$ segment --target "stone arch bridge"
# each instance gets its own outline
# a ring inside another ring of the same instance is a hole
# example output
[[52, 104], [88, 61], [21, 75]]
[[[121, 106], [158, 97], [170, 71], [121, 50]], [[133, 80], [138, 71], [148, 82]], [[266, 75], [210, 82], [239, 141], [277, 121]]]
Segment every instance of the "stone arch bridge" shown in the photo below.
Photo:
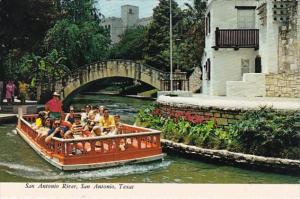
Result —
[[[159, 90], [168, 90], [170, 85], [170, 78], [169, 73], [167, 73], [147, 65], [132, 61], [126, 60], [105, 60], [107, 61], [102, 61], [88, 65], [86, 65], [74, 71], [69, 75], [64, 77], [60, 80], [56, 82], [54, 89], [61, 92], [61, 96], [64, 101], [68, 98], [75, 94], [82, 87], [94, 81], [105, 78], [114, 77], [123, 77], [135, 79], [148, 84]], [[174, 90], [189, 90], [189, 85], [186, 73], [184, 72], [176, 72], [173, 77], [174, 81]]]

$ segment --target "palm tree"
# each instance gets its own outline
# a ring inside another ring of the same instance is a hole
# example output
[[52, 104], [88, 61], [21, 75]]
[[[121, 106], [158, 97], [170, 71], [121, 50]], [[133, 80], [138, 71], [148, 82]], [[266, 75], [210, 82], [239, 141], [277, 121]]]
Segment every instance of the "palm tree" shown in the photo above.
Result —
[[66, 74], [70, 73], [70, 69], [63, 63], [67, 58], [59, 55], [58, 51], [55, 49], [54, 48], [45, 58], [45, 62], [47, 66], [46, 69], [47, 73], [50, 74], [49, 80], [50, 85], [49, 86], [49, 90], [51, 87], [51, 90], [55, 90], [55, 86], [57, 81], [61, 79]]
[[189, 40], [187, 42], [193, 45], [193, 50], [194, 54], [198, 56], [194, 58], [200, 63], [202, 54], [204, 49], [205, 35], [205, 19], [206, 5], [206, 1], [204, 0], [194, 0], [194, 4], [192, 5], [185, 3], [185, 6], [188, 8], [183, 11], [184, 12], [183, 29], [183, 37], [187, 40]]

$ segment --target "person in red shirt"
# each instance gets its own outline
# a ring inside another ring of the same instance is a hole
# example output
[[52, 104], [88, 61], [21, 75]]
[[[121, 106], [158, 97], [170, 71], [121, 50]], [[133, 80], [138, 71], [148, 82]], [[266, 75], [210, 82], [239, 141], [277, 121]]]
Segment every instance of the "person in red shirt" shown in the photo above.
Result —
[[62, 101], [59, 99], [60, 95], [56, 92], [54, 92], [52, 96], [54, 97], [46, 103], [45, 108], [46, 111], [49, 111], [49, 117], [53, 119], [61, 119], [62, 109]]

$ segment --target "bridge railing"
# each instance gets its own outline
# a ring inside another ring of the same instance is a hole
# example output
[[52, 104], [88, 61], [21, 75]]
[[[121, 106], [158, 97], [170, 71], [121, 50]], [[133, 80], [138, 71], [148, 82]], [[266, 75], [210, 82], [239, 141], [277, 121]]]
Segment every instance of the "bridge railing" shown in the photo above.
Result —
[[82, 74], [86, 72], [87, 71], [92, 70], [91, 66], [106, 64], [109, 62], [117, 62], [128, 63], [129, 65], [134, 64], [139, 66], [140, 70], [143, 68], [149, 69], [156, 72], [161, 75], [160, 76], [159, 78], [162, 80], [166, 79], [168, 77], [168, 73], [167, 73], [163, 71], [146, 64], [141, 63], [130, 60], [116, 59], [109, 59], [109, 60], [94, 62], [93, 63], [84, 65], [72, 71], [70, 75], [65, 75], [62, 79], [63, 84], [65, 85], [69, 82], [76, 81], [81, 78]]

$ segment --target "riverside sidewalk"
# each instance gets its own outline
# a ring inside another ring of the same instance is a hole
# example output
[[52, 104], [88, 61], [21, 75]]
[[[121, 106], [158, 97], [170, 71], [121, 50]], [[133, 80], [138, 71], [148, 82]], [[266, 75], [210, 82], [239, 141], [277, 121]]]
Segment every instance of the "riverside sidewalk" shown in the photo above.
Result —
[[8, 123], [12, 123], [17, 121], [17, 114], [0, 114], [0, 124]]
[[209, 107], [218, 108], [226, 110], [240, 110], [259, 109], [259, 107], [264, 106], [272, 107], [274, 109], [281, 110], [296, 111], [300, 111], [300, 98], [282, 98], [260, 97], [251, 98], [241, 97], [237, 97], [215, 96], [208, 96], [200, 94], [196, 94], [191, 97], [180, 97], [160, 96], [157, 100], [157, 102], [165, 104], [171, 104], [197, 106], [209, 108]]

